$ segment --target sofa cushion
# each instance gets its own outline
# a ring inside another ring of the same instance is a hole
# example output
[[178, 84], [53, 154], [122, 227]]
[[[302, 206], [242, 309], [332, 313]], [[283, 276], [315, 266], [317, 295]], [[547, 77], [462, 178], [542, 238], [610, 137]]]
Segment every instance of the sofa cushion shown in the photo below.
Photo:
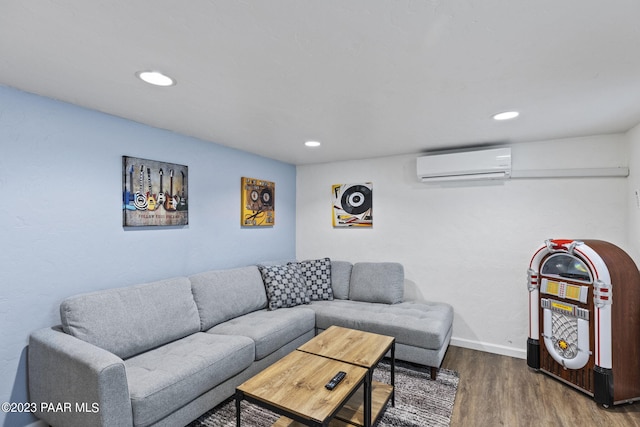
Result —
[[333, 291], [331, 285], [331, 262], [329, 258], [321, 258], [323, 259], [309, 260], [298, 262], [303, 278], [306, 283], [308, 295], [311, 301], [316, 300], [333, 300]]
[[124, 362], [127, 376], [135, 426], [147, 426], [163, 418], [209, 390], [250, 366], [254, 359], [254, 343], [248, 337], [216, 335], [199, 332], [182, 339], [131, 358]]
[[196, 305], [191, 292], [191, 284], [187, 278], [179, 277], [150, 283], [83, 294], [67, 298], [61, 303], [60, 310], [61, 320], [64, 332], [109, 351], [122, 358], [126, 358], [164, 344], [184, 337], [200, 330], [200, 321]]
[[264, 284], [257, 266], [249, 266], [235, 269], [209, 271], [194, 275], [189, 277], [196, 305], [200, 316], [201, 330], [205, 330], [225, 321], [266, 307], [267, 301]]
[[396, 337], [396, 343], [428, 349], [440, 349], [446, 342], [447, 336], [453, 322], [453, 309], [449, 304], [436, 302], [407, 302], [393, 305], [342, 300], [313, 302], [309, 307], [316, 312], [316, 325], [318, 329], [325, 329], [333, 325]]
[[402, 264], [390, 262], [360, 262], [354, 264], [352, 269], [349, 290], [349, 299], [357, 301], [392, 304], [402, 302], [404, 295], [404, 270]]
[[334, 298], [339, 299], [349, 299], [349, 284], [353, 265], [352, 262], [331, 260], [331, 284]]
[[302, 276], [299, 266], [295, 263], [289, 263], [291, 264], [267, 266], [261, 264], [259, 268], [266, 290], [269, 310], [275, 310], [279, 308], [293, 307], [302, 304], [308, 304], [310, 301], [307, 291], [306, 284]]
[[295, 339], [314, 329], [315, 325], [315, 312], [303, 306], [272, 311], [266, 310], [256, 311], [220, 324], [212, 328], [206, 332], [218, 334], [241, 335], [251, 338], [255, 343], [255, 359], [259, 360], [269, 355]]

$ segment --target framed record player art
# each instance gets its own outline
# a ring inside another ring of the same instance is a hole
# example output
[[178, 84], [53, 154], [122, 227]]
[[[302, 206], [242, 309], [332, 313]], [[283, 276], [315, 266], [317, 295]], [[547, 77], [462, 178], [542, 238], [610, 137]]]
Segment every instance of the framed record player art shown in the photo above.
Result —
[[259, 179], [243, 177], [241, 179], [241, 227], [257, 227], [274, 226], [275, 222], [275, 183], [268, 181]]
[[123, 227], [148, 226], [165, 226], [188, 225], [188, 166], [181, 165], [159, 161], [123, 156], [122, 160], [123, 164], [123, 196], [122, 201]]
[[333, 227], [372, 227], [372, 182], [364, 182], [366, 183], [344, 184], [336, 184], [332, 186], [332, 191]]

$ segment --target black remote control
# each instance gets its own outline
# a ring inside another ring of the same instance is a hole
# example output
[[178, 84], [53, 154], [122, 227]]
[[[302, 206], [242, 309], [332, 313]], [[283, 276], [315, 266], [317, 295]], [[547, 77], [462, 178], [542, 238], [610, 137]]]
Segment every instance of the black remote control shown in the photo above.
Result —
[[328, 390], [332, 390], [343, 380], [346, 375], [347, 374], [343, 371], [339, 371], [325, 386]]

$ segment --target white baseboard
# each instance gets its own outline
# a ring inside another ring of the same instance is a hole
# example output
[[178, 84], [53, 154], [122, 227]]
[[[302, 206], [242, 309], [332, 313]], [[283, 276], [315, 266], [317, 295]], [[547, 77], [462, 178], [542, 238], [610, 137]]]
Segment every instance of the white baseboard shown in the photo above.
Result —
[[461, 338], [452, 337], [450, 343], [451, 345], [466, 348], [513, 357], [523, 359], [527, 359], [526, 349], [510, 347], [465, 339]]

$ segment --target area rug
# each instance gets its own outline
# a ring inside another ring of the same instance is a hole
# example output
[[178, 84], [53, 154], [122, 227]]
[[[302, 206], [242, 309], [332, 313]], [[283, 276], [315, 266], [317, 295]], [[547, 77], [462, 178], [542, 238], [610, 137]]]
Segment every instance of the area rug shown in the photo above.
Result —
[[[396, 406], [392, 407], [389, 403], [383, 416], [377, 425], [381, 427], [445, 427], [449, 426], [459, 379], [458, 372], [445, 369], [440, 369], [436, 380], [429, 380], [429, 370], [415, 366], [398, 363], [395, 370], [396, 400]], [[189, 427], [236, 427], [236, 421], [235, 400], [231, 399], [218, 406], [187, 426]], [[242, 426], [251, 427], [270, 427], [277, 419], [279, 415], [244, 401], [241, 403], [242, 419]], [[390, 382], [390, 366], [383, 362], [378, 367], [374, 373], [374, 380], [385, 382]]]

